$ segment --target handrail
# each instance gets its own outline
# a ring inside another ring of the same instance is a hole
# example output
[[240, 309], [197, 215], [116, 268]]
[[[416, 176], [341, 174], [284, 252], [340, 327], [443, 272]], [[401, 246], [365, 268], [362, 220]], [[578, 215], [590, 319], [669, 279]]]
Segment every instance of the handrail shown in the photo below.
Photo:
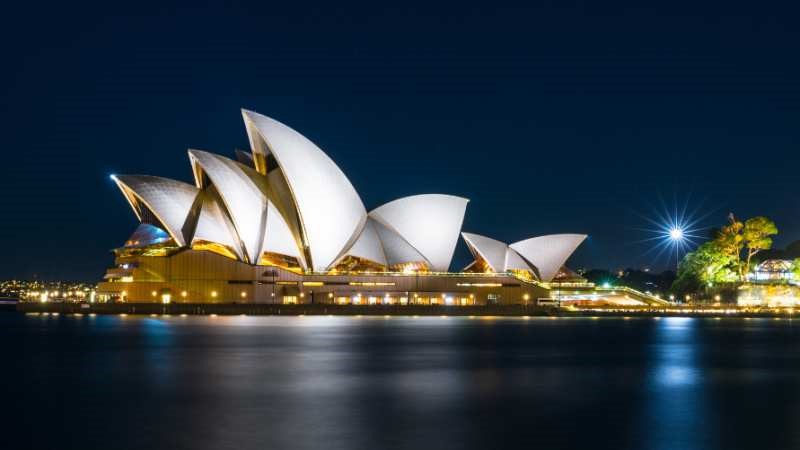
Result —
[[595, 288], [596, 291], [620, 291], [631, 294], [637, 295], [646, 299], [648, 299], [656, 303], [668, 305], [669, 301], [653, 295], [642, 292], [627, 286], [623, 286], [607, 287], [600, 286]]

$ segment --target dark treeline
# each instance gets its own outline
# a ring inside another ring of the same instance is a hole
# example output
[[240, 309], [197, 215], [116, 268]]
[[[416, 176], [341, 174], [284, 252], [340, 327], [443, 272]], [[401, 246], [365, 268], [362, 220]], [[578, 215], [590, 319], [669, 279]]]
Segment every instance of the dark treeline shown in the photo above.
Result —
[[647, 292], [664, 294], [668, 292], [676, 277], [675, 272], [669, 270], [658, 273], [651, 272], [647, 270], [642, 270], [630, 268], [621, 271], [614, 272], [604, 269], [594, 269], [586, 271], [583, 275], [587, 280], [601, 286], [607, 283], [612, 286], [626, 286], [643, 292]]

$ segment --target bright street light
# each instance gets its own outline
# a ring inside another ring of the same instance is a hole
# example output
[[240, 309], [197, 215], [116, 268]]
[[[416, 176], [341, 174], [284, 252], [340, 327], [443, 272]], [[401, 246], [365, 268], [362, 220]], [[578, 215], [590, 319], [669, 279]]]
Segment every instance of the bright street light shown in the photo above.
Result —
[[681, 256], [697, 245], [695, 241], [705, 238], [701, 232], [704, 228], [698, 226], [700, 221], [704, 220], [710, 212], [701, 215], [699, 207], [689, 210], [688, 200], [680, 207], [677, 201], [673, 208], [668, 208], [662, 201], [661, 210], [656, 209], [654, 213], [655, 217], [650, 218], [641, 216], [654, 227], [639, 229], [652, 235], [638, 242], [654, 241], [655, 245], [644, 254], [651, 252], [656, 252], [656, 258], [665, 253], [675, 258], [675, 267], [678, 268]]

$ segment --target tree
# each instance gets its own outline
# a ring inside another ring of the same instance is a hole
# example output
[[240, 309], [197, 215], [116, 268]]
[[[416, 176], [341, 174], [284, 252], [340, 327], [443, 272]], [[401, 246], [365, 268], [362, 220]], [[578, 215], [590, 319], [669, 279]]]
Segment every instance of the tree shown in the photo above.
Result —
[[771, 236], [778, 233], [778, 229], [773, 221], [763, 216], [759, 216], [746, 220], [742, 233], [744, 245], [746, 249], [746, 264], [740, 270], [741, 279], [744, 281], [745, 276], [751, 269], [751, 263], [752, 257], [761, 251], [771, 249], [773, 242]]
[[800, 257], [794, 260], [793, 265], [793, 270], [794, 276], [796, 280], [800, 281]]
[[715, 284], [721, 284], [735, 282], [738, 277], [737, 272], [738, 268], [736, 260], [729, 250], [717, 240], [712, 240], [700, 245], [695, 251], [687, 253], [679, 265], [677, 278], [672, 286], [672, 290], [680, 294], [697, 291]]
[[686, 261], [686, 269], [696, 273], [698, 280], [705, 284], [722, 283], [726, 283], [736, 281], [737, 276], [735, 259], [716, 241], [708, 241], [697, 248]]
[[719, 246], [721, 251], [730, 256], [737, 269], [737, 271], [740, 275], [740, 280], [743, 281], [743, 276], [740, 268], [741, 252], [744, 247], [744, 237], [742, 233], [744, 226], [743, 222], [737, 221], [733, 213], [729, 213], [729, 224], [720, 228], [718, 235], [714, 240]]
[[[750, 270], [753, 256], [762, 251], [770, 249], [772, 245], [772, 236], [778, 233], [777, 227], [773, 221], [763, 216], [754, 217], [743, 222], [737, 220], [731, 212], [729, 218], [729, 224], [721, 228], [716, 239], [722, 250], [731, 257], [736, 267], [740, 282], [745, 282], [747, 274]], [[742, 262], [742, 251], [746, 262]]]
[[[719, 284], [730, 286], [736, 281], [745, 282], [747, 274], [750, 270], [755, 255], [772, 247], [772, 236], [778, 233], [777, 227], [773, 221], [763, 216], [754, 217], [743, 222], [738, 221], [732, 213], [728, 217], [728, 224], [718, 229], [711, 240], [704, 243], [692, 252], [687, 253], [679, 266], [677, 278], [672, 285], [672, 292], [681, 294], [695, 292]], [[800, 257], [795, 264], [798, 278], [800, 278]]]

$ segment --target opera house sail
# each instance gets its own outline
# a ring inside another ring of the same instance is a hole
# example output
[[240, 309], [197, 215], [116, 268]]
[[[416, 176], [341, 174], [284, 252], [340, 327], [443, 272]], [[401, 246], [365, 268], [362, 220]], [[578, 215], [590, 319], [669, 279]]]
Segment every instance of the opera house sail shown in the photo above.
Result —
[[[461, 197], [441, 194], [416, 195], [397, 199], [368, 211], [349, 179], [327, 154], [301, 134], [279, 121], [251, 111], [241, 110], [251, 151], [236, 150], [234, 159], [197, 149], [187, 150], [194, 183], [146, 175], [111, 175], [140, 223], [122, 247], [115, 249], [115, 265], [107, 270], [97, 294], [102, 301], [129, 302], [215, 302], [377, 304], [437, 304], [470, 305], [526, 302], [549, 295], [552, 284], [579, 278], [563, 264], [587, 236], [579, 234], [561, 234], [535, 237], [508, 244], [480, 235], [460, 232], [469, 200]], [[476, 259], [461, 272], [449, 272], [460, 235]]]

